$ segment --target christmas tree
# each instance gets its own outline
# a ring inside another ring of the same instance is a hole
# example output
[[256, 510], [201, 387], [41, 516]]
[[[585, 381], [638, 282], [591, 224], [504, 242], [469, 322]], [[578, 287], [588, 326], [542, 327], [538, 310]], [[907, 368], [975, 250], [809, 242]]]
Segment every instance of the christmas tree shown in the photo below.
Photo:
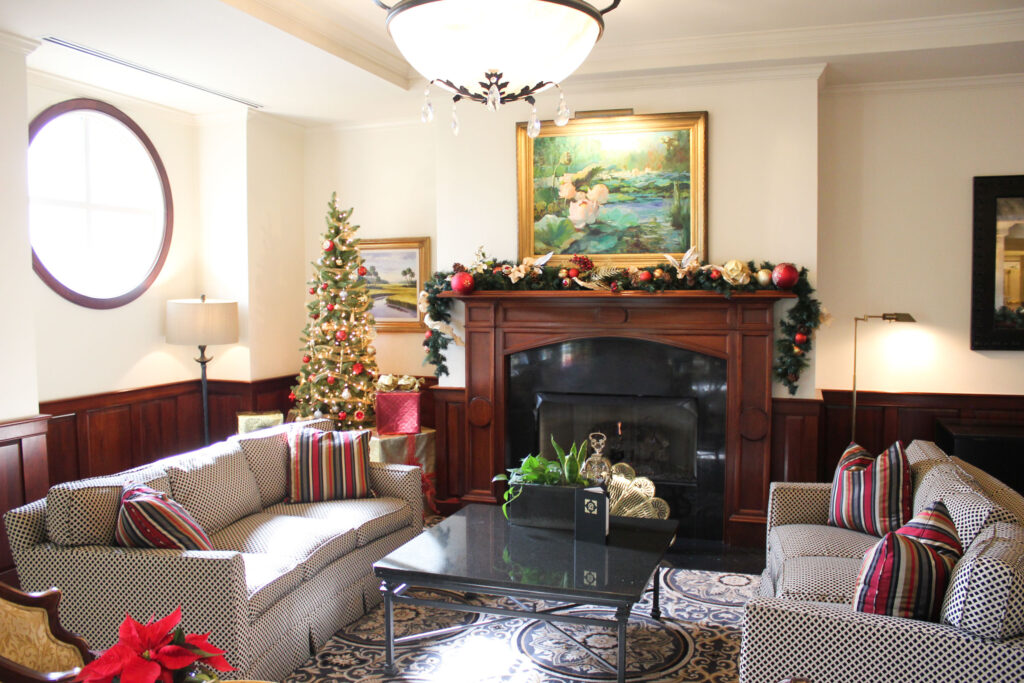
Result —
[[334, 429], [341, 430], [373, 427], [374, 422], [374, 384], [377, 374], [375, 350], [371, 344], [374, 336], [374, 317], [369, 311], [372, 304], [365, 277], [367, 270], [363, 265], [354, 232], [359, 228], [348, 223], [353, 210], [340, 211], [333, 193], [326, 218], [327, 229], [323, 236], [321, 257], [313, 263], [314, 274], [309, 283], [309, 293], [315, 297], [307, 304], [308, 322], [303, 331], [302, 366], [291, 395], [300, 418], [328, 417], [334, 420]]

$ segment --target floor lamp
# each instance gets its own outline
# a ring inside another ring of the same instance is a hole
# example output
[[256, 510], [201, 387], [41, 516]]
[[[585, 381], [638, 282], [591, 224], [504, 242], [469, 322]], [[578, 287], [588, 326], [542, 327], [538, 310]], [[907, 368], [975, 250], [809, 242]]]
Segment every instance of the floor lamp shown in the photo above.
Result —
[[166, 319], [166, 339], [169, 344], [195, 345], [199, 348], [200, 356], [194, 359], [201, 365], [201, 378], [204, 445], [210, 444], [209, 425], [208, 391], [206, 365], [213, 357], [205, 354], [207, 345], [230, 344], [238, 341], [238, 317], [237, 302], [224, 300], [212, 300], [203, 295], [198, 299], [187, 299], [171, 300], [167, 302]]
[[857, 351], [857, 324], [862, 321], [866, 322], [871, 319], [879, 319], [891, 322], [905, 322], [912, 323], [916, 322], [915, 318], [909, 313], [884, 313], [879, 315], [870, 315], [866, 314], [860, 317], [854, 317], [853, 360], [852, 395], [851, 414], [851, 443], [855, 442], [856, 418], [856, 400], [857, 396], [856, 381]]

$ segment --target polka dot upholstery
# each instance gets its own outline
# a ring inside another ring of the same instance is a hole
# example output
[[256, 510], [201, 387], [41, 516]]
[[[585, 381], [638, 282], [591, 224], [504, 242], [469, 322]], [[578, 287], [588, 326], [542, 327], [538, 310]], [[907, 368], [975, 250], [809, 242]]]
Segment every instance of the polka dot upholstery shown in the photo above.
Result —
[[265, 508], [283, 500], [287, 496], [289, 458], [287, 440], [290, 433], [294, 430], [306, 427], [328, 431], [332, 426], [330, 420], [313, 420], [311, 421], [284, 424], [231, 437], [228, 442], [237, 442], [242, 448], [258, 486], [261, 500], [261, 506]]
[[307, 503], [280, 503], [267, 509], [266, 513], [320, 520], [329, 523], [333, 529], [344, 531], [354, 529], [357, 534], [357, 544], [361, 546], [404, 527], [409, 526], [411, 522], [408, 504], [403, 500], [395, 498], [380, 498], [364, 500], [336, 500]]
[[[227, 651], [227, 658], [238, 670], [224, 676], [231, 679], [281, 680], [310, 656], [310, 644], [319, 645], [338, 628], [360, 616], [367, 607], [367, 585], [372, 579], [372, 563], [422, 531], [421, 475], [419, 467], [371, 463], [369, 481], [378, 498], [337, 502], [365, 506], [346, 508], [347, 523], [334, 514], [299, 516], [264, 512], [283, 500], [286, 468], [285, 434], [292, 424], [246, 435], [204, 451], [165, 458], [144, 468], [104, 478], [60, 485], [49, 497], [7, 512], [4, 520], [20, 581], [26, 590], [42, 590], [54, 585], [62, 588], [61, 623], [99, 649], [111, 646], [126, 612], [142, 620], [183, 607], [185, 631], [210, 634], [211, 642]], [[121, 548], [112, 546], [117, 504], [125, 480], [129, 479], [172, 494], [208, 525], [225, 525], [210, 535], [217, 550], [196, 551]], [[268, 446], [270, 441], [282, 447], [278, 452]], [[244, 510], [254, 512], [232, 520]]]
[[949, 681], [994, 682], [1021, 680], [1024, 669], [1024, 529], [1015, 523], [1024, 509], [1024, 498], [982, 471], [966, 466], [929, 442], [915, 441], [905, 450], [912, 474], [914, 514], [919, 513], [937, 500], [944, 502], [966, 554], [954, 566], [940, 612], [941, 623], [853, 611], [852, 598], [862, 560], [858, 536], [832, 536], [821, 531], [828, 517], [830, 484], [771, 483], [766, 536], [766, 567], [761, 577], [760, 594], [746, 606], [740, 665], [740, 683], [775, 683], [789, 677], [803, 677], [815, 683], [875, 683], [882, 680], [945, 683]]

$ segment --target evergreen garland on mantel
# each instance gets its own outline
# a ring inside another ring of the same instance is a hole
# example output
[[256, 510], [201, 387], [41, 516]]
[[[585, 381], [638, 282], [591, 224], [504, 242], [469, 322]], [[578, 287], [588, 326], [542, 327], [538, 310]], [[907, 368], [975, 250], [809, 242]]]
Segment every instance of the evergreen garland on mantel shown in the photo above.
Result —
[[635, 291], [658, 292], [695, 290], [714, 291], [728, 298], [733, 292], [792, 291], [797, 297], [796, 303], [779, 323], [781, 335], [776, 341], [777, 355], [773, 370], [776, 379], [787, 387], [791, 395], [796, 393], [801, 372], [808, 366], [807, 357], [812, 348], [812, 335], [822, 322], [822, 309], [807, 278], [807, 268], [799, 268], [796, 283], [787, 290], [777, 287], [763, 271], [774, 271], [775, 264], [765, 261], [756, 268], [754, 262], [731, 261], [722, 266], [698, 264], [691, 258], [675, 263], [639, 268], [595, 268], [587, 257], [573, 256], [572, 263], [563, 267], [542, 265], [544, 260], [527, 259], [518, 266], [509, 261], [489, 259], [478, 251], [478, 261], [468, 268], [456, 262], [451, 271], [434, 273], [421, 294], [429, 328], [425, 336], [426, 361], [434, 365], [437, 378], [449, 373], [444, 352], [452, 341], [451, 311], [455, 298], [438, 296], [444, 292], [453, 291], [452, 278], [460, 272], [463, 283], [472, 276], [472, 291], [574, 291], [593, 290], [606, 292]]

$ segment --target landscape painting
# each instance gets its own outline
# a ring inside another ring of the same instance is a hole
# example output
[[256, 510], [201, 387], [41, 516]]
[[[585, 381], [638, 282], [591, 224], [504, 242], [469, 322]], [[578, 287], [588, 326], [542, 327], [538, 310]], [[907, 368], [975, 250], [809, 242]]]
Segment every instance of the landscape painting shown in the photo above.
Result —
[[417, 297], [424, 284], [424, 275], [429, 272], [429, 237], [422, 238], [362, 239], [359, 245], [366, 272], [364, 276], [373, 304], [371, 309], [378, 332], [414, 332], [422, 330], [422, 315], [417, 308]]
[[702, 258], [706, 258], [706, 159], [707, 113], [695, 113], [577, 119], [560, 128], [547, 121], [536, 139], [527, 137], [524, 123], [519, 125], [517, 140], [519, 191], [520, 258], [555, 252], [554, 262], [565, 262], [572, 254], [585, 254], [599, 264], [648, 265], [665, 261], [664, 254], [682, 254], [695, 245]]

